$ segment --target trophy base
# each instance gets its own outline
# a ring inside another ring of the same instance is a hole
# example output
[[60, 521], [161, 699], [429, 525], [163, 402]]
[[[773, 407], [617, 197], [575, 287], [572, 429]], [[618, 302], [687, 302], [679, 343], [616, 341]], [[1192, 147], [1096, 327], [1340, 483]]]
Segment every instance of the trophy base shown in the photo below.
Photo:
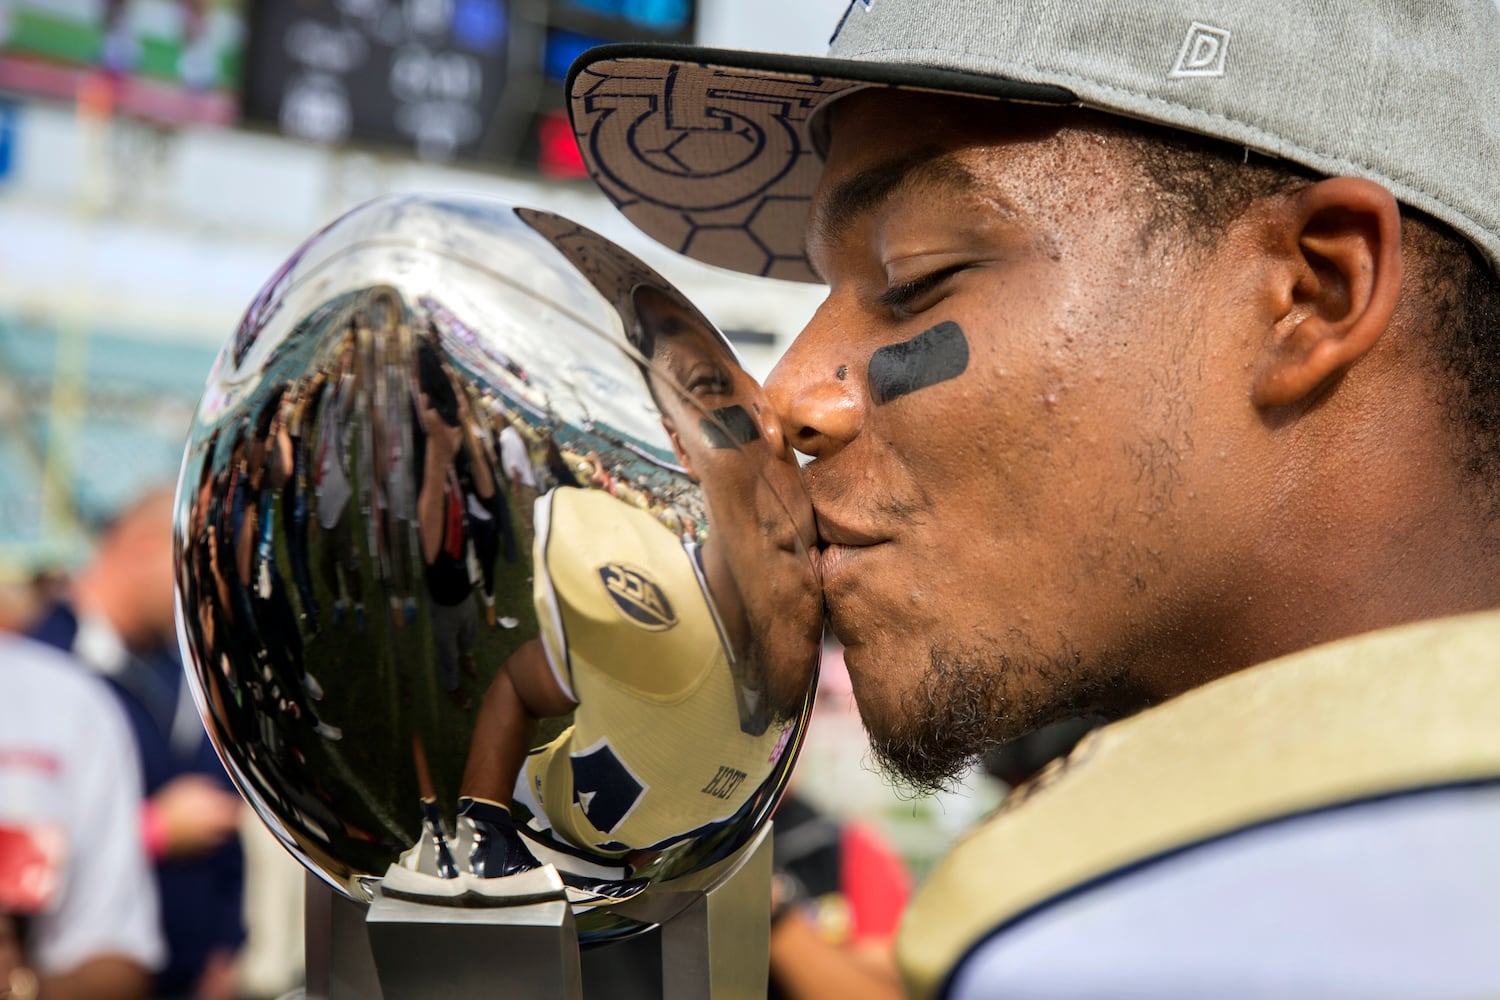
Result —
[[[354, 902], [309, 874], [307, 886], [307, 987], [280, 1000], [477, 1000], [498, 995], [585, 1000], [577, 930], [563, 884], [555, 869], [547, 866], [502, 879], [440, 879], [393, 866], [367, 906]], [[771, 863], [770, 823], [740, 853], [703, 873], [654, 887], [645, 897], [614, 907], [620, 914], [660, 925], [661, 1000], [763, 1000], [767, 992]]]

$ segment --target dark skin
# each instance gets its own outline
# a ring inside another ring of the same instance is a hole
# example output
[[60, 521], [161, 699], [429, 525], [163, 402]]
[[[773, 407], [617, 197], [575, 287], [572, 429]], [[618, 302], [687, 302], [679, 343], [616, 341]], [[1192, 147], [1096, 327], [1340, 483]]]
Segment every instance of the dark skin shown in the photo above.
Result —
[[[857, 701], [877, 748], [920, 783], [943, 780], [972, 754], [1056, 718], [1094, 711], [1118, 717], [1244, 667], [1345, 635], [1500, 604], [1500, 558], [1479, 491], [1461, 469], [1458, 434], [1437, 399], [1437, 374], [1423, 356], [1421, 287], [1402, 278], [1423, 264], [1403, 247], [1399, 209], [1390, 191], [1364, 179], [1334, 178], [1257, 201], [1205, 246], [1171, 232], [1149, 235], [1150, 187], [1110, 118], [939, 96], [867, 92], [839, 102], [808, 238], [809, 257], [831, 288], [825, 301], [773, 373], [766, 389], [794, 446], [815, 459], [804, 471], [820, 526], [825, 602], [846, 654]], [[866, 382], [871, 354], [944, 322], [956, 323], [966, 334], [971, 357], [964, 374], [878, 406]]]
[[773, 927], [770, 939], [770, 958], [772, 973], [783, 994], [793, 1000], [823, 1000], [827, 998], [861, 997], [865, 1000], [897, 1000], [905, 995], [890, 950], [882, 947], [846, 948], [829, 942], [811, 922], [796, 914], [782, 918]]
[[469, 411], [466, 397], [459, 393], [459, 426], [449, 426], [441, 419], [425, 393], [421, 397], [421, 420], [428, 443], [417, 507], [420, 538], [423, 560], [430, 564], [435, 561], [442, 545], [446, 502], [444, 490], [448, 471], [461, 449], [467, 449], [474, 473], [474, 487], [478, 496], [489, 500], [494, 494], [494, 483], [486, 453], [469, 430]]
[[[42, 1000], [143, 1000], [150, 994], [151, 976], [137, 961], [121, 956], [105, 954], [90, 957], [67, 971], [40, 976], [35, 981], [36, 991], [34, 996]], [[27, 967], [27, 961], [21, 945], [19, 924], [9, 913], [0, 912], [0, 990], [20, 987], [30, 979], [25, 973], [16, 974]]]
[[571, 713], [577, 706], [558, 685], [552, 674], [540, 638], [531, 638], [510, 655], [489, 686], [480, 705], [460, 786], [462, 794], [510, 807], [515, 782], [529, 749], [534, 742], [539, 719], [560, 717]]
[[102, 956], [90, 960], [65, 974], [45, 977], [40, 979], [39, 1000], [143, 1000], [150, 995], [151, 975], [135, 961], [116, 956]]

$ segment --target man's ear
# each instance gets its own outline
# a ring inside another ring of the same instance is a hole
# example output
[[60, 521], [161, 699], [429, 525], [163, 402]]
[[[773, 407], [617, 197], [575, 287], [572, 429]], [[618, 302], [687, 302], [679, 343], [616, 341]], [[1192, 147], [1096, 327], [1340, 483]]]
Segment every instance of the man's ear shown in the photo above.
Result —
[[1263, 408], [1291, 405], [1310, 399], [1319, 388], [1340, 375], [1371, 350], [1391, 321], [1400, 295], [1402, 267], [1400, 213], [1394, 196], [1383, 186], [1363, 179], [1343, 177], [1320, 181], [1291, 198], [1280, 217], [1282, 237], [1275, 242], [1288, 267], [1279, 270], [1275, 337], [1269, 345], [1252, 387], [1252, 402]]
[[663, 415], [662, 420], [663, 426], [667, 433], [675, 455], [679, 463], [687, 473], [690, 480], [695, 483], [702, 483], [700, 478], [687, 451], [683, 445], [674, 420]]

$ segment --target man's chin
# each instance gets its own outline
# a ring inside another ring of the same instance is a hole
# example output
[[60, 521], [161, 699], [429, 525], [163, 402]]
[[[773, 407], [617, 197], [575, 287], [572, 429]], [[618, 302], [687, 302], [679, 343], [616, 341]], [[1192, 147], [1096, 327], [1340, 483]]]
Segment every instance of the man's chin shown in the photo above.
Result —
[[[926, 663], [883, 663], [877, 672], [851, 670], [854, 693], [876, 762], [888, 776], [917, 795], [954, 789], [987, 751], [1023, 736], [1052, 720], [1044, 700], [1030, 697], [1024, 674], [1029, 666], [985, 649], [960, 657], [935, 648], [926, 651]], [[887, 685], [891, 677], [913, 677], [914, 684], [894, 691]]]
[[944, 747], [938, 753], [930, 741], [914, 741], [904, 734], [885, 737], [870, 733], [871, 754], [880, 771], [900, 791], [918, 797], [956, 789], [977, 762], [972, 754], [954, 752], [956, 748]]
[[[890, 674], [877, 675], [861, 685], [851, 670], [853, 693], [876, 765], [898, 789], [918, 796], [954, 789], [969, 771], [976, 756], [975, 742], [988, 743], [987, 734], [976, 731], [976, 725], [956, 722], [950, 700], [930, 683], [930, 673], [919, 670], [907, 675], [922, 679], [905, 691], [892, 690], [879, 682], [894, 675]], [[977, 723], [981, 713], [969, 713], [968, 720]]]

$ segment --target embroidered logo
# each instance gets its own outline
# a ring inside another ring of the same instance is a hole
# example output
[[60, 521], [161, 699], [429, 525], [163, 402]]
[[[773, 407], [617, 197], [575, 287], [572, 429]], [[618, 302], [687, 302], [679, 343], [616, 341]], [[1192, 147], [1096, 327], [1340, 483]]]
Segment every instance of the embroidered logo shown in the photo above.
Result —
[[1174, 66], [1168, 78], [1211, 77], [1221, 77], [1225, 75], [1225, 63], [1230, 36], [1230, 31], [1194, 21], [1191, 25]]
[[606, 591], [619, 611], [635, 624], [650, 631], [664, 631], [676, 625], [677, 619], [671, 604], [662, 588], [642, 570], [622, 563], [613, 562], [598, 568], [598, 573]]

